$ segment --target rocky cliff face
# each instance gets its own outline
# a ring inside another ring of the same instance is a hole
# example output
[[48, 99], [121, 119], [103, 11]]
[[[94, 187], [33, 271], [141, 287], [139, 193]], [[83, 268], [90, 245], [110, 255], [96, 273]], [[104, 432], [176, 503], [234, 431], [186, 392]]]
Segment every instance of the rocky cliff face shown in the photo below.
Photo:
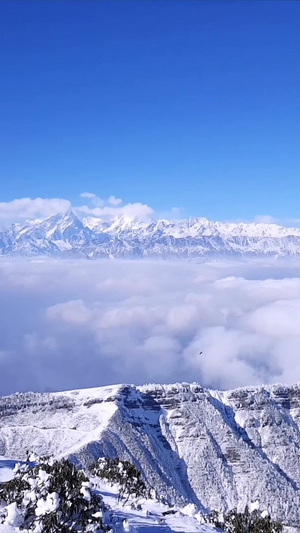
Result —
[[295, 527], [300, 527], [300, 455], [299, 451], [300, 385], [243, 388], [224, 392], [204, 389], [199, 384], [173, 384], [175, 385], [118, 386], [60, 393], [35, 394], [31, 393], [14, 395], [0, 399], [0, 455], [23, 459], [28, 449], [40, 454], [65, 455], [86, 465], [99, 455], [119, 456], [134, 462], [152, 487], [170, 502], [193, 502], [201, 509], [227, 510], [236, 506], [243, 509], [246, 504], [258, 500], [262, 510], [269, 510], [275, 518]]

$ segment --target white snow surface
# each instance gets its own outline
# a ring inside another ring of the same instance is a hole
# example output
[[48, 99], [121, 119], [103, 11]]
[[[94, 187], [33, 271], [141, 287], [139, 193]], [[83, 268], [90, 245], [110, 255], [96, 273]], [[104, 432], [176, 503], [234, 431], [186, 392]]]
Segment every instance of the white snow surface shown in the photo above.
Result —
[[13, 469], [15, 465], [15, 461], [10, 460], [2, 456], [0, 456], [0, 483], [3, 482], [8, 481], [14, 477]]
[[[141, 501], [142, 510], [134, 510], [130, 507], [117, 502], [118, 489], [101, 482], [100, 485], [100, 491], [106, 505], [113, 509], [114, 517], [113, 531], [117, 532], [144, 533], [170, 533], [174, 532], [187, 533], [216, 533], [216, 529], [198, 521], [202, 518], [196, 514], [189, 514], [189, 509], [184, 509], [175, 508], [171, 509], [162, 503], [152, 500], [145, 500]], [[171, 511], [175, 514], [162, 515]]]
[[178, 383], [171, 385], [147, 385], [139, 387], [122, 385], [56, 393], [26, 393], [0, 398], [0, 455], [23, 460], [29, 449], [40, 455], [51, 454], [57, 457], [65, 456], [84, 466], [100, 456], [115, 456], [131, 461], [141, 470], [143, 478], [155, 489], [157, 497], [163, 497], [169, 505], [185, 506], [191, 505], [202, 511], [213, 509], [225, 511], [235, 507], [242, 511], [246, 504], [260, 506], [261, 511], [268, 510], [273, 517], [292, 527], [300, 528], [299, 511], [300, 503], [300, 384], [289, 386], [278, 385], [242, 388], [228, 391], [214, 391], [202, 388], [199, 384]]
[[55, 215], [45, 220], [31, 220], [23, 224], [13, 224], [0, 232], [0, 255], [45, 255], [68, 256], [72, 255], [93, 258], [118, 258], [168, 257], [189, 258], [206, 256], [252, 256], [294, 256], [300, 254], [300, 228], [287, 228], [276, 224], [254, 223], [241, 223], [210, 221], [202, 216], [179, 220], [140, 220], [122, 216], [107, 220], [88, 216], [81, 221], [72, 211], [67, 213]]
[[[16, 402], [16, 415], [6, 417], [5, 413], [6, 409], [4, 399], [4, 417], [0, 418], [0, 453], [3, 445], [7, 453], [7, 448], [3, 443], [14, 441], [10, 454], [20, 459], [25, 459], [24, 451], [24, 445], [27, 445], [27, 449], [36, 452], [40, 455], [46, 455], [50, 452], [57, 456], [64, 455], [87, 445], [93, 440], [98, 441], [101, 437], [101, 432], [106, 428], [109, 421], [117, 408], [117, 404], [113, 401], [104, 401], [111, 397], [114, 398], [121, 386], [113, 386], [47, 394], [36, 394], [32, 393], [18, 394], [13, 396]], [[23, 402], [28, 403], [28, 409], [24, 406]]]

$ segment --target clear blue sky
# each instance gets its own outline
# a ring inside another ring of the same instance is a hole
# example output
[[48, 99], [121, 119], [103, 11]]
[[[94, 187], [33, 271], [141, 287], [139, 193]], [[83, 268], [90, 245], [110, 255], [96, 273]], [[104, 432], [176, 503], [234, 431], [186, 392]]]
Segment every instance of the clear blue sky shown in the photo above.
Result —
[[259, 214], [269, 214], [280, 217], [299, 217], [300, 169], [300, 1], [283, 1], [109, 0], [29, 0], [1, 0], [0, 5], [0, 152], [1, 202], [25, 196], [60, 197], [74, 201], [82, 191], [92, 191], [103, 197], [113, 194], [129, 202], [144, 202], [161, 211], [176, 206], [184, 206], [186, 215], [199, 215], [217, 219], [249, 219]]

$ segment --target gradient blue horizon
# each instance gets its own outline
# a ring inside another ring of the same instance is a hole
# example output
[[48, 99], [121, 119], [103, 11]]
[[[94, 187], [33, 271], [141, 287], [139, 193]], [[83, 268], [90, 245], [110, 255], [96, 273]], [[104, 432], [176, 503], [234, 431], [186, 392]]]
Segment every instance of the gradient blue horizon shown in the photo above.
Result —
[[0, 4], [0, 112], [1, 202], [23, 197], [63, 197], [76, 203], [79, 194], [87, 189], [104, 198], [114, 194], [127, 202], [143, 202], [160, 211], [183, 206], [185, 216], [204, 216], [214, 219], [251, 219], [257, 215], [268, 214], [278, 217], [299, 217], [300, 171], [299, 135], [300, 129], [299, 85], [300, 79], [300, 3], [291, 1], [197, 1], [125, 0], [101, 1], [86, 0], [68, 1], [3, 0]]

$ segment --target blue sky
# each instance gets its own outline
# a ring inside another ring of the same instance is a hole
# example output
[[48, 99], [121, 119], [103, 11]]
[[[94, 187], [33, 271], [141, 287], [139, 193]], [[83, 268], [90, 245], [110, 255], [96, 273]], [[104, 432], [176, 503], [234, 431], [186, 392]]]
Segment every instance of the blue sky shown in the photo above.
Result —
[[0, 5], [0, 151], [1, 203], [24, 197], [65, 198], [76, 204], [81, 192], [91, 191], [104, 198], [114, 195], [127, 202], [141, 202], [161, 213], [169, 212], [173, 206], [184, 207], [184, 215], [206, 216], [215, 219], [252, 219], [258, 215], [268, 214], [281, 219], [299, 218], [300, 168], [300, 90], [300, 3], [295, 1], [191, 1], [153, 0], [69, 1], [3, 0]]

